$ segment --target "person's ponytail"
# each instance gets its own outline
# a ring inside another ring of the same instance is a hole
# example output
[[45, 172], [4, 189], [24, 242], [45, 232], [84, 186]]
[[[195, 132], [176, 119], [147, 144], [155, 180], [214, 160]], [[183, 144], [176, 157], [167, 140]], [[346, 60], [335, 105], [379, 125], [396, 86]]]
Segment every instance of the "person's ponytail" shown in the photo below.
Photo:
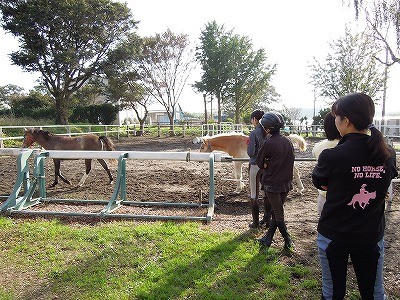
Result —
[[371, 159], [374, 164], [376, 165], [380, 165], [384, 164], [384, 163], [390, 155], [389, 149], [388, 146], [385, 141], [381, 132], [374, 126], [369, 126], [369, 129], [371, 133], [370, 137], [368, 140], [367, 145], [371, 155]]

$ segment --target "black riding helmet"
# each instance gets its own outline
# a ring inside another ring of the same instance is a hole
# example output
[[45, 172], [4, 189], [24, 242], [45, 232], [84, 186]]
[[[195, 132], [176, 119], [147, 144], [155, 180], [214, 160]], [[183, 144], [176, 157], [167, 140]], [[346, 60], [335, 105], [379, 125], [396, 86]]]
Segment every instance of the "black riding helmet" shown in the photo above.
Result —
[[260, 123], [264, 129], [264, 130], [269, 129], [271, 133], [279, 132], [280, 128], [284, 128], [284, 121], [283, 117], [280, 113], [273, 111], [271, 111], [264, 114], [260, 121]]

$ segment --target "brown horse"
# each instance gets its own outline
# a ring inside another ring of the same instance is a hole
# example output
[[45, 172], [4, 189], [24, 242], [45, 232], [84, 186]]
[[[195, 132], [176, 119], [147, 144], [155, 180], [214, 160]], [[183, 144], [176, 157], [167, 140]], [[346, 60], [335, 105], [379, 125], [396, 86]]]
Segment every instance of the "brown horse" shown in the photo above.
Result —
[[[247, 149], [247, 142], [248, 136], [240, 133], [224, 133], [211, 136], [206, 136], [194, 139], [192, 143], [201, 143], [200, 148], [200, 152], [222, 151], [227, 153], [234, 158], [248, 158]], [[244, 162], [239, 161], [235, 161], [234, 177], [237, 181], [237, 186], [236, 190], [237, 192], [241, 191], [244, 187], [242, 172], [242, 167]], [[307, 142], [300, 136], [295, 134], [291, 134], [288, 137], [301, 151], [305, 151], [307, 147]], [[300, 178], [299, 169], [294, 164], [294, 176], [298, 189], [301, 194], [304, 190], [304, 186]]]
[[[24, 133], [24, 139], [22, 147], [27, 148], [31, 146], [35, 142], [45, 149], [48, 150], [90, 150], [95, 151], [106, 150], [111, 151], [115, 150], [113, 143], [108, 137], [90, 134], [76, 137], [62, 136], [52, 134], [47, 131], [36, 129], [26, 129]], [[51, 188], [58, 184], [58, 178], [61, 178], [66, 184], [72, 184], [61, 174], [60, 169], [61, 159], [53, 159], [55, 170], [55, 178]], [[79, 183], [78, 186], [82, 186], [85, 182], [91, 169], [91, 163], [92, 159], [85, 159], [86, 171]], [[108, 174], [110, 185], [113, 181], [113, 177], [104, 159], [98, 159], [99, 162]]]

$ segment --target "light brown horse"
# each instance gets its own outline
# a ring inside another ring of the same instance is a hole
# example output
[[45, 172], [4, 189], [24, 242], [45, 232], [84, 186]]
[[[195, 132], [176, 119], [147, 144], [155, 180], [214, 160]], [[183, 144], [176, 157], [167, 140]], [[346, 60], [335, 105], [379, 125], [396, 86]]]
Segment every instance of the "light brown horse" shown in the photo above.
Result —
[[[193, 140], [193, 143], [200, 143], [200, 152], [204, 152], [221, 151], [227, 153], [234, 158], [248, 158], [247, 149], [247, 142], [248, 136], [240, 133], [224, 133], [211, 136], [198, 137]], [[242, 172], [242, 167], [244, 162], [239, 161], [235, 161], [234, 177], [237, 182], [236, 192], [240, 192], [244, 187]], [[302, 151], [306, 151], [307, 144], [303, 137], [296, 134], [291, 134], [287, 137]], [[294, 164], [294, 177], [298, 188], [298, 192], [302, 193], [304, 191], [304, 187], [300, 177], [298, 168]]]
[[[115, 150], [113, 143], [108, 137], [91, 134], [74, 137], [55, 135], [43, 130], [35, 129], [25, 129], [24, 135], [23, 148], [28, 148], [35, 142], [45, 149], [48, 150], [88, 150], [97, 151], [106, 150], [111, 151]], [[60, 169], [61, 159], [53, 159], [55, 170], [55, 178], [51, 188], [58, 184], [58, 178], [68, 184], [72, 184], [61, 173]], [[85, 182], [91, 169], [91, 163], [92, 159], [85, 159], [86, 171], [79, 183], [78, 186], [82, 186]], [[108, 174], [110, 185], [113, 181], [113, 177], [104, 159], [98, 159], [99, 162]]]

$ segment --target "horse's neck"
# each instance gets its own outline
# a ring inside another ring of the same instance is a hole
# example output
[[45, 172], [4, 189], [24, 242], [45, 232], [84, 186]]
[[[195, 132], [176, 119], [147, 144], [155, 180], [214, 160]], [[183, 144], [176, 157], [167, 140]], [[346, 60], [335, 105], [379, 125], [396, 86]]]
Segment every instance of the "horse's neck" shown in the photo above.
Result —
[[51, 138], [46, 139], [44, 136], [40, 135], [38, 136], [37, 137], [36, 142], [45, 149], [48, 150], [54, 150], [57, 144], [63, 145], [62, 140], [61, 142], [61, 137], [56, 135], [49, 137]]
[[36, 139], [36, 143], [40, 145], [42, 147], [47, 150], [51, 150], [51, 148], [50, 148], [48, 140], [46, 140], [42, 135], [38, 135]]
[[224, 140], [214, 140], [210, 139], [209, 142], [211, 142], [211, 149], [214, 150], [221, 151], [225, 152], [234, 157], [247, 157], [247, 145], [242, 140], [240, 136], [236, 139], [232, 137], [233, 138], [227, 138]]
[[217, 151], [221, 151], [229, 153], [228, 150], [229, 147], [225, 146], [227, 145], [220, 144], [218, 140], [214, 140], [210, 139], [209, 142], [210, 147], [212, 151], [216, 150]]

